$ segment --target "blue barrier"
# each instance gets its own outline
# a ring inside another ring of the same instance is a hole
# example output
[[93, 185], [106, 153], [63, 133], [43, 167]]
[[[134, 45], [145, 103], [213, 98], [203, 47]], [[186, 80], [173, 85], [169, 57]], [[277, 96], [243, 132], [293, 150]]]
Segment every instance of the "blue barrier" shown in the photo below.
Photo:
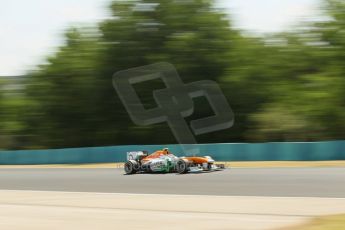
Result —
[[126, 151], [146, 150], [150, 152], [167, 147], [175, 154], [179, 156], [189, 154], [184, 152], [186, 149], [197, 148], [200, 155], [208, 155], [219, 161], [305, 161], [328, 160], [345, 160], [345, 140], [340, 141], [308, 142], [283, 142], [261, 143], [230, 143], [208, 144], [184, 145], [132, 145], [104, 147], [74, 148], [60, 149], [36, 150], [0, 151], [0, 164], [4, 165], [15, 164], [19, 165], [32, 164], [73, 164], [92, 163], [123, 162], [126, 160]]

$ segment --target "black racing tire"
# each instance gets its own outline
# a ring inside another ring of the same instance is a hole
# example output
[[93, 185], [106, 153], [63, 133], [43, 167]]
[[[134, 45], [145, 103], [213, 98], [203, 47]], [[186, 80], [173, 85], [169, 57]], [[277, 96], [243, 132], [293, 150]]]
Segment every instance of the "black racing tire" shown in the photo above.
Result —
[[176, 169], [177, 173], [182, 174], [184, 174], [188, 172], [188, 166], [187, 162], [181, 159], [177, 162], [176, 167]]
[[138, 170], [138, 163], [134, 161], [127, 161], [125, 164], [124, 169], [126, 174], [135, 174]]

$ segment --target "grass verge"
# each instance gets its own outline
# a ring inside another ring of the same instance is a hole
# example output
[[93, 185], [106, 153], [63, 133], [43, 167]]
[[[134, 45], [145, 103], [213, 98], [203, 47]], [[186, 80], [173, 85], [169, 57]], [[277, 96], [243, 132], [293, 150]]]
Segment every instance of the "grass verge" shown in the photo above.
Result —
[[308, 222], [304, 224], [299, 225], [281, 229], [282, 230], [340, 230], [345, 229], [345, 214], [340, 214], [342, 215], [336, 215], [320, 217], [315, 218]]

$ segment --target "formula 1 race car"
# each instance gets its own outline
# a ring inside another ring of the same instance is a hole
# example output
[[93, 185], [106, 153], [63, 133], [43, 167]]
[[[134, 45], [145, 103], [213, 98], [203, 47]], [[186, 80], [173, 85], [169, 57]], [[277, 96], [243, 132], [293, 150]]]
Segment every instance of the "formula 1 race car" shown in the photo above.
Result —
[[165, 149], [157, 151], [151, 154], [146, 151], [135, 151], [127, 153], [127, 161], [124, 166], [125, 174], [133, 174], [139, 172], [161, 172], [165, 173], [172, 172], [176, 172], [181, 174], [190, 172], [214, 171], [224, 169], [224, 165], [220, 164], [215, 164], [215, 162], [210, 156], [198, 157], [178, 157], [174, 155], [166, 148]]

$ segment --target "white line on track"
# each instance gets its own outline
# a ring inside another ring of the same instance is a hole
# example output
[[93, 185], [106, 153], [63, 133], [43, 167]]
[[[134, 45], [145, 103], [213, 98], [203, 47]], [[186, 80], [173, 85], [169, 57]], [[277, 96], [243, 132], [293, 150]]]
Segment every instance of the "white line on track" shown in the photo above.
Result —
[[248, 196], [226, 195], [215, 195], [185, 194], [175, 194], [143, 193], [123, 193], [101, 192], [87, 192], [65, 191], [43, 190], [24, 190], [26, 189], [21, 190], [1, 189], [0, 190], [0, 191], [4, 191], [23, 192], [33, 192], [42, 193], [51, 192], [63, 194], [84, 194], [105, 195], [119, 195], [140, 196], [164, 196], [185, 197], [205, 197], [203, 198], [210, 197], [226, 197], [241, 198], [245, 197], [252, 198], [264, 198], [279, 199], [284, 198], [303, 199], [307, 198], [326, 199], [332, 199], [345, 200], [345, 198], [341, 198], [333, 197], [330, 198], [326, 197], [319, 197], [291, 196]]

